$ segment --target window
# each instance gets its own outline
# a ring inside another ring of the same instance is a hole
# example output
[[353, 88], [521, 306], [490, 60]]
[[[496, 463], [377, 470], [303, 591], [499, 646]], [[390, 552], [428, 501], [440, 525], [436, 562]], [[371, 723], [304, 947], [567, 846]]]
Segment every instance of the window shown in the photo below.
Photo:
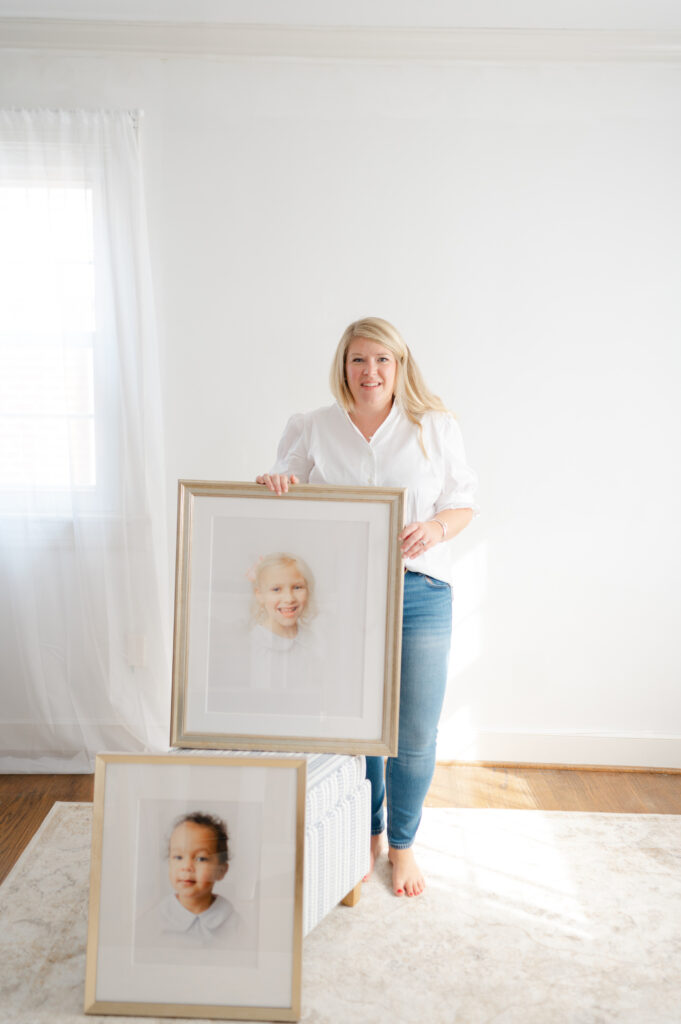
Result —
[[90, 184], [56, 180], [52, 185], [10, 182], [0, 183], [0, 278], [3, 294], [0, 304], [0, 490], [6, 499], [19, 492], [32, 491], [34, 504], [58, 511], [60, 495], [78, 495], [87, 505], [102, 486], [100, 422], [104, 400], [98, 401], [96, 375], [99, 368], [95, 346], [97, 336], [94, 250], [93, 189]]

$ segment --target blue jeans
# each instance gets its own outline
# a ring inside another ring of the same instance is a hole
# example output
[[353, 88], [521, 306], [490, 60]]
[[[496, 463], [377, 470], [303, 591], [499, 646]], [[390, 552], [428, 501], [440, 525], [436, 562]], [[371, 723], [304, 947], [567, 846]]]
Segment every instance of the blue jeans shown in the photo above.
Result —
[[385, 827], [384, 802], [387, 794], [388, 822], [388, 842], [393, 848], [404, 849], [412, 846], [421, 817], [423, 804], [434, 772], [438, 722], [445, 694], [451, 633], [451, 590], [449, 584], [418, 573], [407, 571], [404, 580], [404, 594], [398, 746], [397, 757], [388, 758], [385, 772], [382, 757], [366, 757], [366, 776], [372, 784], [372, 835], [381, 833]]

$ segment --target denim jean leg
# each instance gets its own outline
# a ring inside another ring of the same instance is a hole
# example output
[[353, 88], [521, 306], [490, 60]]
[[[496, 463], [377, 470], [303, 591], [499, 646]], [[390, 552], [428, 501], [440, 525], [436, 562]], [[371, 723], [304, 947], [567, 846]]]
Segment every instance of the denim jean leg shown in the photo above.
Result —
[[371, 835], [381, 834], [385, 828], [385, 813], [384, 809], [385, 791], [385, 783], [384, 758], [380, 756], [366, 756], [366, 778], [370, 780], [371, 788]]
[[451, 636], [451, 590], [448, 584], [417, 573], [407, 572], [405, 576], [398, 751], [398, 755], [387, 762], [386, 779], [388, 818], [388, 842], [394, 848], [403, 849], [412, 846], [421, 817], [423, 804], [434, 773], [438, 723], [446, 689], [448, 660]]

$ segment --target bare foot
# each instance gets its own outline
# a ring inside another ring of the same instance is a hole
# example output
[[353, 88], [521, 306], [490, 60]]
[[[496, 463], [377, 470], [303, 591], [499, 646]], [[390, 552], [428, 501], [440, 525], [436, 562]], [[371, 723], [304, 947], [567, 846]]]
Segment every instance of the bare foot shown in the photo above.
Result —
[[393, 892], [397, 895], [417, 896], [425, 890], [425, 880], [415, 860], [412, 848], [400, 849], [389, 847], [388, 858], [393, 868]]
[[380, 833], [376, 835], [371, 835], [370, 850], [370, 865], [369, 870], [362, 880], [364, 883], [368, 880], [373, 871], [376, 860], [381, 853], [383, 848], [383, 834]]

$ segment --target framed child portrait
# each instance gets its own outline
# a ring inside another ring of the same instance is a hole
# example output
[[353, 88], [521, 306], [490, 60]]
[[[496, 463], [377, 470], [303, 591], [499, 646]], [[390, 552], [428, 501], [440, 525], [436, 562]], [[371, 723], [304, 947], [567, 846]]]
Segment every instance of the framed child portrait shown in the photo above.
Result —
[[179, 481], [172, 706], [170, 743], [177, 747], [395, 755], [397, 751], [403, 574], [398, 536], [403, 524], [404, 493], [403, 489], [296, 485], [280, 496], [256, 484]]
[[278, 1021], [294, 1021], [300, 1019], [303, 861], [306, 759], [248, 754], [230, 756], [180, 753], [163, 755], [101, 754], [96, 761], [85, 997], [85, 1013]]

